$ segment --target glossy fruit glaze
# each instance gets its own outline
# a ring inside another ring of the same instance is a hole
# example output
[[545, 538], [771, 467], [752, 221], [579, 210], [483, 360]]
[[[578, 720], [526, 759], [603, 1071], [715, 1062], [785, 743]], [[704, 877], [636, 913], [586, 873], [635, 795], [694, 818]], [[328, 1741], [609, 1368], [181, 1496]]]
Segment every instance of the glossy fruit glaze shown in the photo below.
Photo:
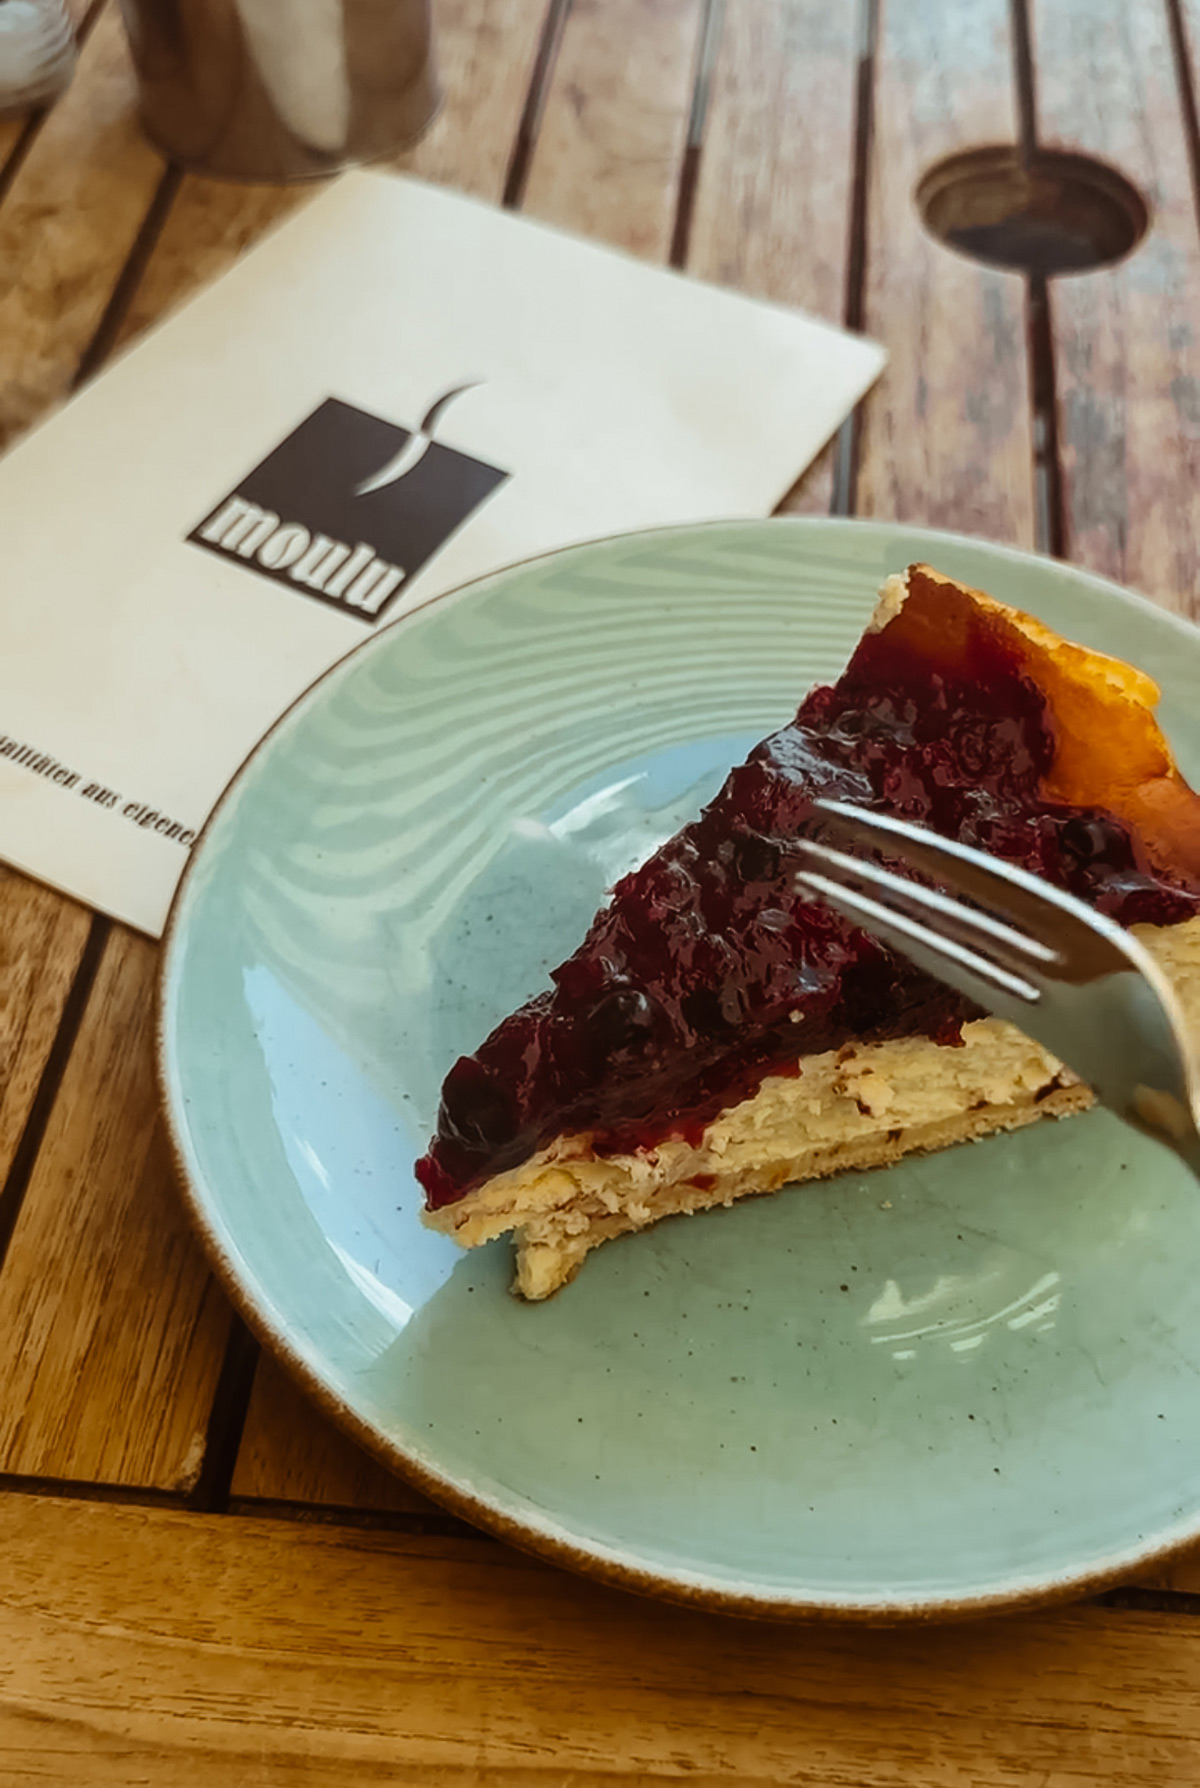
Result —
[[794, 889], [799, 838], [819, 835], [813, 797], [835, 797], [899, 815], [1023, 866], [1124, 923], [1175, 923], [1200, 911], [1200, 859], [1169, 867], [1152, 861], [1138, 828], [1105, 808], [1046, 799], [1060, 746], [1051, 703], [1030, 673], [1030, 654], [1010, 628], [982, 625], [968, 608], [965, 632], [939, 626], [950, 595], [914, 581], [899, 619], [864, 637], [840, 682], [813, 690], [791, 723], [756, 747], [705, 811], [618, 885], [577, 952], [552, 973], [553, 987], [511, 1015], [446, 1077], [436, 1136], [416, 1170], [431, 1209], [453, 1203], [493, 1174], [515, 1166], [559, 1134], [588, 1132], [598, 1154], [648, 1147], [674, 1133], [695, 1139], [718, 1112], [752, 1094], [767, 1073], [796, 1073], [798, 1058], [859, 1041], [921, 1034], [953, 1047], [972, 1009], [961, 999]]

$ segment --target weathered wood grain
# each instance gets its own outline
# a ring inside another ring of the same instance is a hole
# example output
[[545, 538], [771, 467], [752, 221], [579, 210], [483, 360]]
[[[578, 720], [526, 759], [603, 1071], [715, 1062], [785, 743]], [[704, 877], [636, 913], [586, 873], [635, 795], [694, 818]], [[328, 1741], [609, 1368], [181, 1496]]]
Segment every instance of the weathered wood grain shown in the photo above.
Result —
[[26, 129], [27, 121], [23, 116], [16, 115], [0, 119], [0, 178], [3, 178], [9, 159], [16, 149]]
[[157, 1107], [151, 1055], [154, 948], [143, 939], [116, 929], [109, 939], [0, 1276], [0, 1471], [41, 1476], [102, 1481], [182, 1491], [192, 1488], [201, 1468], [208, 1415], [229, 1323], [229, 1307], [211, 1279], [174, 1185]]
[[143, 138], [136, 122], [134, 77], [117, 12], [109, 7], [101, 17], [84, 45], [74, 83], [45, 119], [0, 208], [0, 363], [5, 368], [0, 393], [0, 446], [10, 440], [67, 395], [81, 357], [97, 327], [162, 176], [164, 163]]
[[277, 1363], [266, 1355], [259, 1362], [231, 1488], [234, 1499], [281, 1501], [311, 1506], [425, 1515], [443, 1513], [434, 1504], [363, 1452], [317, 1411]]
[[797, 480], [778, 505], [774, 513], [784, 515], [823, 515], [829, 513], [833, 499], [838, 452], [836, 436]]
[[[499, 202], [530, 76], [547, 0], [435, 0], [436, 37], [445, 100], [426, 138], [388, 166]], [[320, 181], [301, 185], [237, 184], [185, 175], [120, 328], [119, 345], [127, 345], [147, 327], [227, 269], [255, 241], [313, 195]]]
[[[105, 1108], [100, 1091], [129, 1091], [128, 1073], [108, 1078], [107, 1067], [130, 1068], [120, 1055], [129, 1036], [120, 1000], [106, 1058], [92, 1028], [92, 1055], [78, 1054], [68, 1071], [13, 1239], [8, 1269], [0, 1279], [0, 1329], [5, 1333], [0, 1468], [88, 1477], [132, 1472], [133, 1478], [183, 1486], [198, 1468], [205, 1411], [181, 1409], [187, 1435], [171, 1432], [171, 1411], [164, 1406], [140, 1438], [144, 1459], [124, 1458], [103, 1429], [131, 1387], [160, 1386], [165, 1360], [135, 1319], [129, 1328], [124, 1372], [107, 1335], [129, 1310], [99, 1307], [120, 1276], [98, 1278], [97, 1240], [116, 1243], [114, 1200], [79, 1205], [94, 1189], [89, 1173], [100, 1164], [115, 1191], [139, 1163], [104, 1149]], [[110, 7], [85, 44], [73, 86], [43, 121], [0, 211], [0, 262], [7, 276], [0, 292], [0, 349], [6, 369], [0, 412], [0, 433], [18, 430], [66, 394], [161, 177], [162, 163], [142, 142], [132, 119], [134, 83], [116, 10]], [[0, 1163], [6, 1172], [31, 1110], [87, 936], [91, 918], [80, 906], [7, 870], [0, 880]], [[170, 1298], [181, 1225], [174, 1202], [161, 1253], [152, 1249], [153, 1265], [168, 1268], [158, 1295]], [[146, 1076], [129, 1114], [138, 1133], [152, 1130], [153, 1098]], [[147, 1263], [145, 1241], [129, 1250], [133, 1276]], [[128, 986], [136, 1002], [146, 992], [136, 978]], [[55, 1309], [58, 1293], [65, 1293], [68, 1318]], [[197, 1265], [190, 1238], [182, 1250]], [[90, 1122], [92, 1149], [80, 1135]]]
[[530, 215], [652, 260], [666, 261], [671, 247], [704, 8], [702, 0], [574, 0], [546, 98], [522, 205]]
[[84, 908], [8, 869], [0, 868], [0, 1186], [10, 1169], [16, 1148], [27, 1121], [89, 930], [90, 916]]
[[[855, 145], [855, 93], [858, 58], [857, 18], [853, 7], [829, 7], [824, 0], [757, 0], [726, 8], [713, 70], [709, 107], [702, 136], [686, 266], [695, 275], [772, 301], [794, 305], [838, 324], [844, 316]], [[785, 513], [827, 513], [832, 492], [834, 455], [824, 453], [781, 506]]]
[[[43, 118], [0, 120], [0, 167], [30, 123], [39, 134], [0, 215], [0, 324], [0, 437], [35, 418], [42, 405], [64, 394], [107, 296], [104, 280], [115, 278], [119, 263], [109, 256], [88, 265], [114, 190], [126, 194], [115, 214], [114, 247], [136, 229], [140, 199], [158, 178], [157, 164], [146, 166], [117, 121], [132, 88], [118, 33], [110, 22], [81, 62], [71, 93]], [[89, 930], [90, 916], [80, 905], [8, 869], [0, 869], [0, 1184], [8, 1172], [36, 1094]], [[86, 166], [90, 149], [116, 150], [115, 185], [100, 185]], [[69, 11], [77, 27], [89, 17], [88, 0], [70, 0]], [[104, 9], [100, 0], [92, 24]]]
[[[35, 108], [33, 112], [16, 113], [0, 118], [0, 180], [2, 180], [7, 161], [31, 122], [36, 129], [42, 121], [41, 108]], [[90, 0], [66, 0], [66, 9], [77, 31], [92, 9]], [[104, 4], [104, 0], [98, 0], [96, 7], [97, 14]]]
[[721, 27], [702, 142], [689, 242], [688, 270], [698, 276], [768, 300], [798, 306], [837, 324], [843, 319], [854, 152], [855, 92], [858, 50], [855, 8], [831, 8], [821, 0], [751, 0], [750, 5], [727, 7]]
[[398, 159], [394, 166], [496, 203], [501, 199], [551, 0], [435, 0], [437, 51], [445, 97], [442, 110], [427, 136], [412, 152]]
[[115, 342], [117, 350], [129, 346], [142, 332], [227, 270], [242, 253], [311, 197], [321, 183], [313, 182], [288, 186], [229, 183], [185, 173], [181, 179], [145, 267], [121, 319]]
[[[1052, 303], [1068, 555], [1079, 563], [1137, 587], [1168, 606], [1200, 619], [1200, 335], [1195, 307], [1200, 281], [1200, 242], [1165, 6], [1130, 6], [1118, 0], [1036, 0], [1032, 16], [1038, 83], [1038, 129], [1042, 145], [1086, 151], [1113, 164], [1141, 190], [1152, 207], [1152, 229], [1131, 258], [1109, 269], [1053, 281]], [[1200, 6], [1189, 0], [1193, 31], [1200, 22]]]
[[1092, 1610], [953, 1629], [868, 1630], [758, 1626], [639, 1601], [533, 1563], [486, 1541], [417, 1538], [11, 1497], [0, 1499], [0, 1749], [6, 1780], [165, 1788], [234, 1781], [240, 1788], [378, 1782], [598, 1788], [613, 1781], [790, 1784], [795, 1788], [1028, 1788], [1185, 1788], [1200, 1770], [1200, 1621]]
[[986, 269], [937, 243], [924, 230], [914, 202], [913, 188], [929, 167], [949, 154], [983, 143], [1016, 140], [1008, 0], [881, 0], [867, 230], [868, 265], [865, 327], [889, 347], [890, 364], [865, 410], [857, 494], [858, 513], [952, 528], [1026, 546], [1034, 540], [1033, 459], [1025, 330], [1025, 291], [1022, 277]]

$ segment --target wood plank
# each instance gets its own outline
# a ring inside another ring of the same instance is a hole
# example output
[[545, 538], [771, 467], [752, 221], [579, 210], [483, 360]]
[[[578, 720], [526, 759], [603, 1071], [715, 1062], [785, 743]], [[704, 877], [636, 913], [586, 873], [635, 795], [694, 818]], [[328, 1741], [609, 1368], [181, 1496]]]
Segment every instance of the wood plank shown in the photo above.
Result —
[[726, 10], [714, 66], [689, 238], [688, 270], [700, 277], [779, 303], [795, 305], [838, 325], [843, 318], [854, 147], [857, 34], [854, 8], [830, 8], [824, 0], [754, 0]]
[[[128, 72], [111, 31], [79, 66], [72, 90], [72, 110], [63, 102], [38, 124], [40, 146], [15, 183], [0, 218], [0, 256], [34, 226], [39, 231], [39, 256], [9, 256], [10, 277], [0, 285], [0, 432], [6, 419], [30, 420], [40, 401], [35, 388], [20, 389], [32, 371], [32, 386], [47, 376], [52, 396], [71, 378], [99, 302], [104, 302], [104, 277], [116, 277], [116, 262], [90, 268], [101, 280], [79, 312], [56, 305], [44, 337], [34, 328], [34, 361], [38, 361], [38, 342], [50, 343], [50, 357], [29, 368], [30, 315], [62, 281], [72, 287], [84, 259], [94, 249], [95, 217], [116, 190], [125, 203], [125, 223], [138, 223], [138, 180], [123, 182], [121, 168], [111, 168], [109, 189], [81, 177], [71, 160], [99, 141], [113, 148], [111, 122]], [[92, 919], [80, 905], [8, 869], [0, 869], [0, 1185], [7, 1175], [41, 1080]], [[0, 121], [0, 164], [31, 122], [27, 117]], [[88, 245], [66, 243], [77, 203], [81, 208]], [[88, 0], [69, 0], [73, 23], [79, 26], [88, 11]]]
[[1025, 546], [1034, 543], [1033, 463], [1023, 277], [987, 269], [945, 248], [924, 231], [912, 196], [920, 176], [947, 155], [981, 143], [1016, 140], [1008, 0], [882, 0], [868, 214], [866, 330], [886, 342], [892, 360], [879, 385], [866, 401], [857, 492], [858, 513], [951, 528]]
[[1164, 1590], [1200, 1596], [1200, 1547], [1190, 1547], [1171, 1562], [1157, 1569], [1138, 1574], [1132, 1581], [1134, 1587]]
[[231, 1489], [234, 1499], [280, 1501], [311, 1506], [441, 1517], [443, 1511], [364, 1452], [321, 1415], [274, 1359], [266, 1355], [259, 1360]]
[[1200, 1596], [1200, 1544], [1189, 1547], [1164, 1564], [1142, 1572], [1131, 1580], [1132, 1584], [1142, 1588], [1159, 1589]]
[[236, 1781], [243, 1788], [377, 1782], [597, 1788], [615, 1781], [788, 1784], [824, 1788], [1016, 1788], [1036, 1781], [1043, 1788], [1184, 1788], [1200, 1772], [1200, 1621], [1092, 1609], [959, 1627], [888, 1630], [757, 1625], [642, 1601], [545, 1567], [486, 1541], [431, 1539], [7, 1496], [0, 1499], [0, 1756], [6, 1780], [114, 1785], [145, 1779], [163, 1788]]
[[836, 435], [800, 477], [776, 507], [774, 514], [785, 515], [824, 515], [829, 513], [833, 501], [838, 449]]
[[0, 1471], [187, 1491], [202, 1467], [207, 1420], [230, 1319], [229, 1307], [209, 1274], [176, 1190], [158, 1111], [152, 1064], [152, 994], [156, 950], [145, 940], [117, 928], [109, 940], [0, 1276]]
[[[499, 202], [536, 52], [547, 0], [435, 0], [436, 39], [444, 96], [443, 108], [424, 140], [388, 165]], [[126, 345], [151, 324], [224, 271], [265, 232], [312, 196], [320, 182], [298, 185], [236, 184], [186, 175], [120, 328], [117, 345]]]
[[[696, 276], [841, 323], [844, 311], [854, 157], [857, 22], [853, 7], [829, 7], [824, 0], [754, 0], [725, 10], [703, 136], [686, 265]], [[827, 450], [780, 506], [785, 513], [825, 513], [831, 504], [834, 456]]]
[[704, 8], [702, 0], [575, 0], [563, 36], [529, 169], [523, 207], [530, 215], [652, 260], [666, 261], [671, 247]]
[[7, 868], [0, 867], [0, 1185], [7, 1175], [36, 1094], [89, 931], [90, 914], [79, 905]]
[[26, 117], [15, 115], [10, 117], [0, 118], [0, 176], [2, 176], [10, 156], [16, 148], [26, 128]]
[[164, 163], [142, 137], [135, 118], [135, 82], [117, 9], [106, 9], [83, 48], [74, 82], [43, 123], [0, 208], [0, 358], [6, 370], [0, 390], [0, 446], [17, 435], [68, 393], [81, 357], [95, 331], [161, 179]]
[[[1083, 150], [1116, 165], [1148, 198], [1154, 219], [1149, 235], [1130, 259], [1110, 269], [1053, 281], [1052, 307], [1069, 557], [1098, 571], [1132, 584], [1166, 605], [1200, 619], [1200, 345], [1193, 316], [1200, 283], [1200, 253], [1187, 152], [1165, 6], [1128, 6], [1120, 0], [1038, 0], [1033, 12], [1040, 141], [1046, 146]], [[1200, 13], [1197, 0], [1186, 0], [1196, 44]]]
[[503, 196], [508, 167], [533, 74], [550, 0], [434, 0], [438, 62], [445, 95], [443, 108], [429, 133], [415, 149], [395, 162], [396, 167], [498, 204]]

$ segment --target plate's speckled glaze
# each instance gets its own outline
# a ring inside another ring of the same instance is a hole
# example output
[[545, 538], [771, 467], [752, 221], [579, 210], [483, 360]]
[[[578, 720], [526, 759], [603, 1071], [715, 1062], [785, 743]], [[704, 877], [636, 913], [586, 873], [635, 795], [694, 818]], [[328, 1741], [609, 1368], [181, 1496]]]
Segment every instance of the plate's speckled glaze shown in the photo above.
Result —
[[1200, 1534], [1200, 1196], [1176, 1161], [1101, 1113], [689, 1219], [604, 1247], [556, 1300], [529, 1308], [510, 1298], [507, 1245], [467, 1255], [421, 1227], [412, 1164], [432, 1127], [443, 1072], [574, 946], [607, 885], [697, 808], [754, 738], [787, 718], [808, 686], [839, 671], [886, 573], [922, 557], [1096, 646], [1134, 659], [1164, 684], [1164, 716], [1185, 771], [1200, 772], [1200, 635], [1168, 616], [1072, 569], [960, 539], [878, 524], [785, 521], [720, 525], [609, 541], [522, 566], [434, 604], [369, 641], [299, 701], [249, 761], [213, 817], [176, 900], [161, 984], [160, 1069], [171, 1128], [190, 1199], [215, 1260], [258, 1328], [356, 1435], [445, 1500], [526, 1544], [633, 1586], [758, 1613], [829, 1612], [885, 1617], [970, 1611], [1065, 1592]]

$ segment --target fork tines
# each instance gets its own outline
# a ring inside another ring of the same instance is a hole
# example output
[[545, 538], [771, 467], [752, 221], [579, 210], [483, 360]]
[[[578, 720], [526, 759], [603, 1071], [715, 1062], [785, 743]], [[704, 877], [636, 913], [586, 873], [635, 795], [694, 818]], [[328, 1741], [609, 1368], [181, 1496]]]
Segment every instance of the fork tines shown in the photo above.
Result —
[[[1017, 868], [989, 860], [970, 848], [894, 818], [838, 802], [818, 801], [815, 808], [835, 837], [882, 855], [940, 884], [933, 888], [863, 856], [816, 840], [803, 840], [800, 847], [813, 866], [797, 873], [798, 884], [978, 1003], [996, 1009], [997, 997], [1032, 1005], [1042, 997], [1047, 978], [1074, 981], [1085, 957], [1092, 973], [1130, 967], [1123, 934], [1108, 922], [1088, 912], [1089, 933], [1081, 955], [1078, 903]], [[1097, 962], [1096, 945], [1105, 959]]]

